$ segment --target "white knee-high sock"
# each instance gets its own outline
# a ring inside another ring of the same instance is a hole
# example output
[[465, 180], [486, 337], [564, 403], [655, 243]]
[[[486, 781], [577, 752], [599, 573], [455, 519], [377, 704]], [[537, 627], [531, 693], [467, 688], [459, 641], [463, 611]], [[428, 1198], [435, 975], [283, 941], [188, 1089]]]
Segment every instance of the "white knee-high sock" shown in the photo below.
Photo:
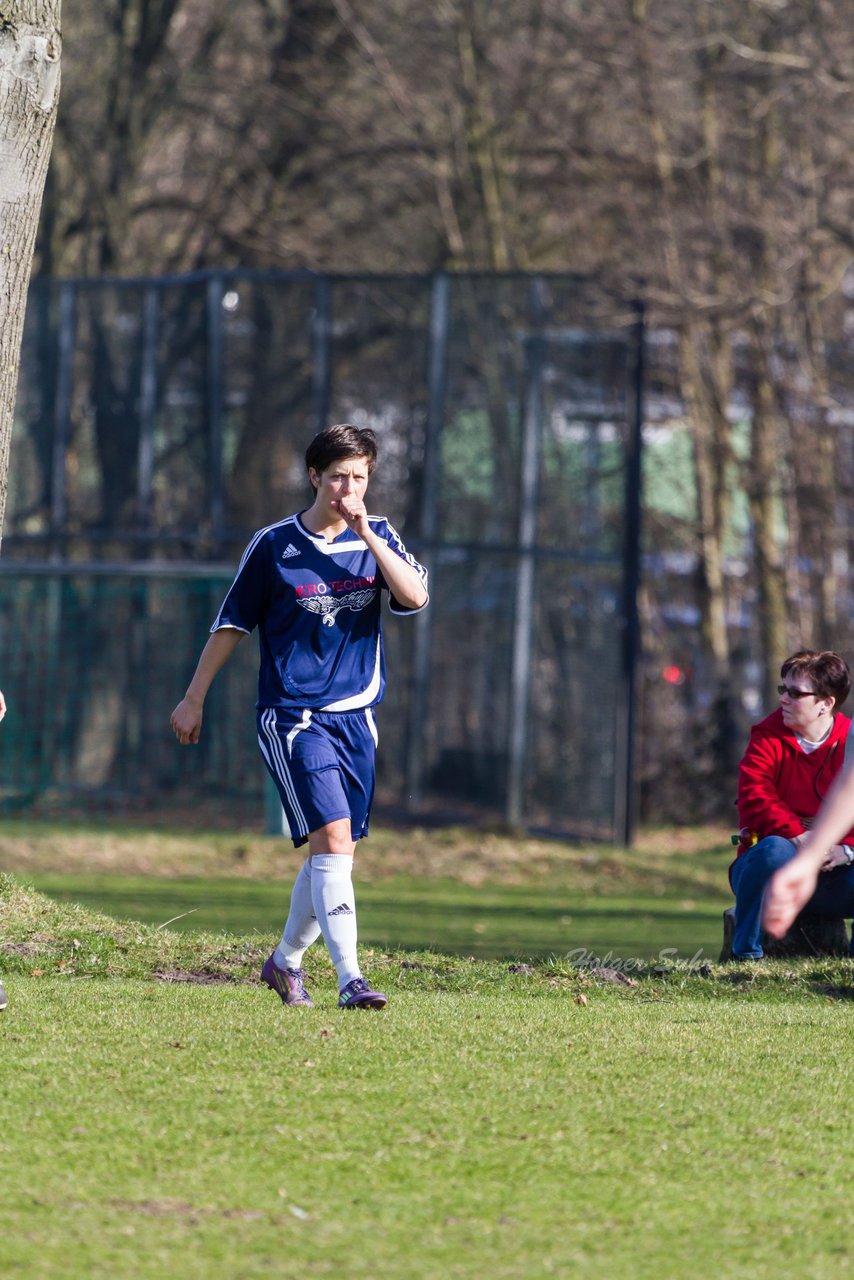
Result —
[[357, 958], [357, 930], [355, 902], [352, 880], [352, 857], [343, 855], [315, 854], [311, 863], [311, 889], [314, 912], [338, 975], [339, 989], [343, 989], [353, 978], [361, 976]]
[[299, 872], [292, 890], [289, 912], [281, 939], [274, 953], [274, 961], [280, 968], [299, 968], [305, 951], [320, 935], [321, 931], [312, 901], [312, 891], [311, 860], [307, 858]]

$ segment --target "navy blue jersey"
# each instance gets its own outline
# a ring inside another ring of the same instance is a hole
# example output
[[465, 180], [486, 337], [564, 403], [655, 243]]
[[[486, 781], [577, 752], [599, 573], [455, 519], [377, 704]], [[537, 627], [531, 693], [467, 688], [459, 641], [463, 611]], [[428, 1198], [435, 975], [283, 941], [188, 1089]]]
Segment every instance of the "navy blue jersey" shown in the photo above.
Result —
[[[257, 532], [245, 550], [235, 578], [210, 631], [233, 627], [248, 634], [258, 626], [260, 646], [258, 708], [297, 706], [334, 712], [349, 711], [377, 704], [385, 691], [385, 671], [381, 626], [381, 591], [388, 588], [366, 543], [349, 527], [331, 542], [307, 529], [297, 514]], [[384, 517], [369, 516], [371, 530], [417, 571], [426, 588], [427, 571], [408, 553], [395, 530]], [[399, 605], [390, 594], [390, 610], [398, 615], [419, 612]]]

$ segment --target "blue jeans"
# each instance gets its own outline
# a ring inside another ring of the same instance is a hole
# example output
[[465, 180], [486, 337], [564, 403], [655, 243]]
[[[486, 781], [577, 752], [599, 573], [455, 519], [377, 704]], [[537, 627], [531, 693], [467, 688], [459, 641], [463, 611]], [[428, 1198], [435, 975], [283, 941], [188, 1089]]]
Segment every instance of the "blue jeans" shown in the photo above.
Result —
[[[768, 836], [737, 858], [730, 871], [731, 884], [736, 897], [735, 924], [732, 946], [733, 956], [745, 958], [760, 958], [764, 955], [761, 943], [761, 908], [765, 889], [774, 872], [793, 858], [797, 850], [793, 841], [782, 837]], [[816, 891], [803, 910], [833, 918], [850, 919], [854, 916], [854, 866], [845, 866], [819, 875]], [[852, 938], [852, 954], [854, 954], [854, 938]]]

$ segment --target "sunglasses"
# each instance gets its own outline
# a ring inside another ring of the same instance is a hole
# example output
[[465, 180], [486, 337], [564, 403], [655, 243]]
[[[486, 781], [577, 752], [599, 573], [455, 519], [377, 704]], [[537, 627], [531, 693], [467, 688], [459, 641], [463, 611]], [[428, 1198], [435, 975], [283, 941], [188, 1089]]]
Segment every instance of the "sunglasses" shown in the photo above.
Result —
[[813, 691], [808, 691], [792, 688], [784, 684], [777, 685], [777, 691], [779, 695], [787, 694], [790, 699], [796, 700], [807, 697], [819, 697], [820, 695]]

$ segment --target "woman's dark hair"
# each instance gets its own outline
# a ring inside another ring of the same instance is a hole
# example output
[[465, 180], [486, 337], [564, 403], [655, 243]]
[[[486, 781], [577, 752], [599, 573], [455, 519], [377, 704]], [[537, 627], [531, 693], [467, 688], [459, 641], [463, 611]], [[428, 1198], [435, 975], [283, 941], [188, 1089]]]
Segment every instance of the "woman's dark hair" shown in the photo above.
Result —
[[840, 655], [832, 651], [823, 651], [801, 650], [789, 657], [781, 666], [781, 675], [784, 679], [792, 673], [810, 678], [818, 697], [835, 699], [835, 710], [844, 703], [851, 689], [851, 676], [847, 663]]
[[314, 469], [319, 475], [335, 462], [346, 458], [365, 457], [367, 461], [369, 474], [374, 470], [377, 457], [377, 445], [375, 433], [369, 428], [359, 428], [351, 424], [337, 424], [325, 428], [314, 437], [306, 450], [305, 459], [306, 467]]

